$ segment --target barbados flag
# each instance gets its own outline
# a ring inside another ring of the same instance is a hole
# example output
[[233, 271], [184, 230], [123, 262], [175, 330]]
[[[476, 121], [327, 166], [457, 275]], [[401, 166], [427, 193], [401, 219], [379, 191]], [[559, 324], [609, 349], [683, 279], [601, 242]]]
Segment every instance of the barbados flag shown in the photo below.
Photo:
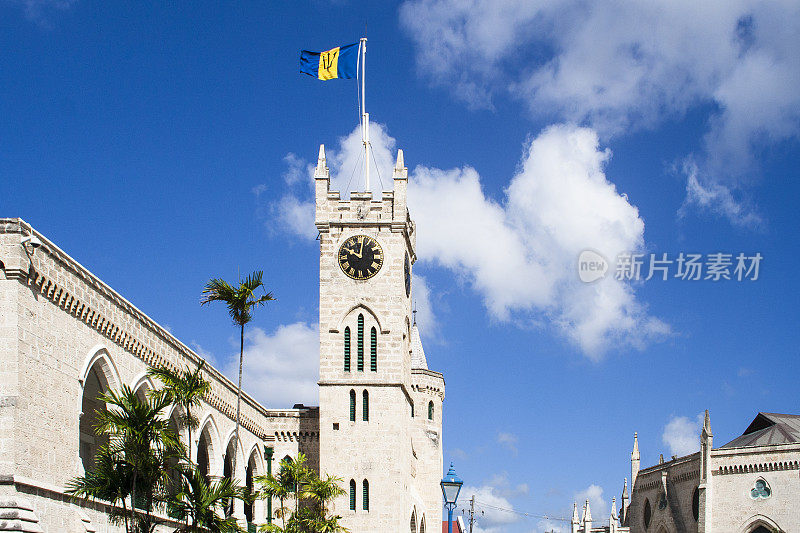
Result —
[[338, 78], [342, 78], [349, 79], [357, 77], [357, 68], [359, 47], [359, 43], [355, 43], [350, 45], [334, 48], [323, 52], [313, 52], [305, 50], [301, 51], [300, 64], [300, 72], [319, 78], [321, 80], [328, 80]]

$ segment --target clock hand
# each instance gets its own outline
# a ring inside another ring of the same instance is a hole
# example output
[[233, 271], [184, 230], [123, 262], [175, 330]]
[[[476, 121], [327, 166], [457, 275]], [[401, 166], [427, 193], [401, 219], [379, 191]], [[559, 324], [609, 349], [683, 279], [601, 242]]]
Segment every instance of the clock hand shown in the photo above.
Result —
[[364, 240], [361, 241], [361, 246], [360, 251], [358, 255], [359, 258], [362, 258], [364, 244]]
[[347, 248], [343, 248], [343, 250], [352, 255], [358, 258], [362, 258], [362, 254], [358, 254], [354, 251], [351, 249]]

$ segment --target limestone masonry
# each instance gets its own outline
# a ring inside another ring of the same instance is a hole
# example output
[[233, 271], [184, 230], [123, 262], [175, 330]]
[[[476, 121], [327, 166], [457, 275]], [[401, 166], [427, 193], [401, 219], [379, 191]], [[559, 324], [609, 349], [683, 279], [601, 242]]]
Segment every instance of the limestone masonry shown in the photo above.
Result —
[[[375, 199], [368, 193], [352, 193], [348, 201], [330, 189], [329, 175], [322, 147], [316, 171], [316, 226], [320, 233], [320, 406], [270, 410], [244, 392], [239, 443], [233, 442], [236, 386], [216, 369], [206, 365], [205, 376], [213, 387], [197, 415], [201, 422], [199, 430], [192, 433], [192, 457], [210, 477], [227, 474], [234, 453], [237, 479], [246, 480], [275, 468], [281, 459], [305, 453], [314, 469], [341, 477], [348, 493], [333, 504], [333, 513], [343, 515], [342, 524], [355, 533], [379, 531], [436, 531], [441, 523], [442, 417], [445, 384], [442, 374], [429, 370], [412, 312], [411, 291], [416, 235], [406, 204], [407, 174], [400, 151], [394, 174], [394, 189]], [[95, 411], [106, 407], [94, 400], [100, 392], [128, 385], [141, 394], [154, 386], [146, 375], [148, 366], [195, 367], [202, 358], [21, 219], [0, 219], [0, 531], [63, 532], [109, 532], [122, 530], [107, 521], [108, 506], [101, 502], [74, 502], [63, 494], [66, 482], [91, 466], [101, 440], [92, 430]], [[372, 278], [362, 280], [349, 278], [339, 264], [340, 247], [349, 237], [371, 236], [381, 247], [383, 264]], [[270, 502], [260, 500], [251, 507], [238, 502], [234, 512], [243, 525], [266, 523]], [[43, 243], [33, 253], [20, 242], [33, 235]], [[165, 532], [179, 525], [165, 517]], [[174, 423], [179, 413], [169, 413]]]

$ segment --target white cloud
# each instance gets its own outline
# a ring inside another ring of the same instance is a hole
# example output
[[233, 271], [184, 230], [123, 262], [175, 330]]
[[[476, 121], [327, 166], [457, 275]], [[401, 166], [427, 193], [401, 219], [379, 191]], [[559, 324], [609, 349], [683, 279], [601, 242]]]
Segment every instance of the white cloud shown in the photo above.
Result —
[[586, 501], [589, 501], [590, 508], [593, 521], [596, 525], [601, 520], [607, 520], [609, 514], [610, 506], [603, 497], [603, 488], [593, 484], [586, 489], [575, 494], [575, 500], [577, 501], [579, 512], [579, 518], [582, 517], [582, 509]]
[[49, 27], [50, 24], [47, 18], [48, 14], [53, 11], [63, 11], [69, 9], [78, 0], [9, 0], [12, 5], [16, 4], [22, 7], [25, 14], [28, 19], [33, 21], [44, 27]]
[[[254, 327], [245, 330], [245, 342], [243, 376], [243, 389], [264, 405], [274, 408], [290, 407], [296, 403], [303, 403], [307, 405], [318, 405], [319, 349], [319, 338], [318, 327], [304, 322], [298, 322], [279, 326], [274, 332], [268, 333], [260, 328]], [[224, 367], [226, 375], [237, 382], [239, 356], [238, 351], [230, 356]]]
[[497, 442], [505, 447], [515, 455], [516, 455], [518, 451], [516, 447], [518, 440], [517, 436], [511, 433], [507, 432], [500, 432], [497, 436]]
[[677, 416], [673, 416], [669, 421], [664, 428], [662, 436], [662, 441], [670, 450], [671, 454], [681, 456], [687, 455], [698, 451], [700, 444], [699, 437], [704, 419], [704, 414], [700, 413], [693, 421], [687, 417]]
[[[636, 300], [633, 287], [610, 276], [593, 284], [580, 283], [577, 274], [577, 259], [581, 251], [591, 247], [613, 260], [619, 253], [641, 250], [644, 245], [644, 224], [637, 210], [605, 177], [604, 167], [611, 155], [609, 150], [600, 148], [597, 134], [593, 130], [572, 125], [554, 125], [528, 143], [517, 172], [507, 186], [502, 204], [484, 195], [479, 174], [470, 167], [446, 170], [418, 166], [412, 171], [408, 193], [409, 209], [418, 225], [417, 252], [422, 263], [444, 267], [481, 295], [489, 313], [496, 320], [538, 324], [546, 320], [590, 358], [599, 359], [612, 344], [626, 344], [639, 348], [670, 333], [668, 325], [648, 315], [644, 306]], [[310, 192], [286, 196], [275, 209], [284, 228], [311, 239], [317, 235], [313, 228], [313, 199], [306, 200]], [[334, 191], [354, 188], [346, 169], [357, 162], [361, 136], [358, 129], [340, 140], [338, 148], [327, 150]], [[373, 148], [383, 175], [391, 175], [395, 142], [382, 125], [374, 125]], [[425, 278], [415, 276], [414, 294], [418, 304], [420, 324], [429, 335], [437, 323], [431, 307], [431, 295]]]
[[476, 524], [473, 530], [476, 533], [499, 533], [505, 530], [505, 527], [518, 521], [518, 516], [513, 513], [513, 505], [504, 497], [497, 493], [496, 488], [488, 484], [478, 487], [463, 485], [459, 499], [464, 506], [474, 494], [475, 500]]
[[678, 212], [681, 218], [685, 217], [692, 206], [701, 211], [710, 211], [727, 218], [733, 223], [740, 226], [757, 227], [761, 226], [763, 222], [760, 216], [755, 213], [748, 205], [735, 198], [731, 189], [727, 186], [712, 180], [705, 179], [706, 183], [701, 183], [700, 171], [694, 162], [688, 161], [682, 167], [687, 180], [685, 200]]
[[[707, 181], [735, 188], [746, 186], [755, 167], [754, 160], [759, 148], [797, 137], [800, 130], [800, 65], [795, 54], [800, 45], [800, 4], [791, 0], [768, 2], [741, 0], [718, 2], [607, 0], [588, 3], [572, 0], [407, 0], [400, 9], [401, 22], [418, 45], [418, 67], [436, 82], [448, 86], [472, 107], [490, 107], [493, 94], [510, 94], [523, 100], [535, 114], [588, 124], [606, 136], [655, 126], [667, 119], [680, 118], [689, 110], [707, 106], [710, 111], [709, 127], [698, 159]], [[742, 225], [735, 210], [724, 207], [717, 212]], [[728, 201], [723, 195], [709, 200]]]
[[598, 148], [598, 136], [592, 130], [569, 125], [551, 126], [530, 143], [517, 172], [507, 187], [505, 202], [501, 204], [485, 196], [477, 172], [469, 167], [447, 170], [418, 167], [414, 170], [409, 190], [409, 206], [418, 225], [418, 254], [423, 261], [429, 261], [452, 270], [481, 294], [491, 315], [498, 320], [545, 318], [590, 357], [599, 358], [612, 343], [625, 343], [641, 348], [648, 342], [669, 333], [669, 326], [649, 315], [635, 297], [633, 288], [608, 276], [600, 282], [585, 285], [578, 280], [576, 268], [577, 258], [582, 249], [592, 248], [611, 258], [624, 251], [634, 251], [643, 248], [644, 224], [634, 206], [606, 179], [603, 168], [611, 153]]
[[[497, 474], [490, 478], [486, 484], [493, 487], [495, 493], [500, 496], [506, 498], [513, 498], [526, 495], [529, 493], [529, 487], [527, 483], [521, 483], [512, 485], [507, 472], [504, 471], [499, 474]], [[516, 442], [516, 437], [514, 437], [514, 442]]]

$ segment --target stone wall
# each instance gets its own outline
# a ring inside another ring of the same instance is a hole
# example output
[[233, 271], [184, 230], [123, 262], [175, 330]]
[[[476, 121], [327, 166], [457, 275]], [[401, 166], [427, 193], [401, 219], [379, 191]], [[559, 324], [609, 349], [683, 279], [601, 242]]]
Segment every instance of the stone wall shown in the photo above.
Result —
[[[164, 365], [174, 369], [197, 366], [200, 357], [40, 234], [19, 219], [0, 219], [0, 310], [0, 358], [0, 429], [0, 474], [15, 480], [2, 488], [7, 495], [11, 487], [32, 502], [44, 531], [73, 531], [64, 525], [73, 522], [76, 506], [64, 503], [63, 488], [69, 479], [84, 472], [79, 454], [81, 410], [84, 384], [91, 370], [98, 371], [111, 388], [153, 386], [145, 376], [148, 366]], [[254, 457], [257, 472], [266, 472], [264, 446], [273, 446], [276, 458], [305, 452], [314, 466], [319, 464], [319, 417], [317, 408], [268, 410], [244, 393], [236, 478], [243, 480], [249, 458]], [[204, 429], [211, 438], [211, 475], [222, 475], [222, 456], [233, 434], [236, 399], [236, 387], [216, 369], [207, 365], [204, 377], [212, 382], [212, 390], [196, 414], [203, 424], [193, 436], [192, 450], [196, 454], [198, 437]], [[44, 244], [30, 256], [20, 244], [21, 235], [35, 234]], [[103, 512], [87, 509], [92, 528], [108, 528]], [[256, 521], [264, 520], [264, 505], [256, 505]], [[235, 513], [243, 517], [241, 503]]]

